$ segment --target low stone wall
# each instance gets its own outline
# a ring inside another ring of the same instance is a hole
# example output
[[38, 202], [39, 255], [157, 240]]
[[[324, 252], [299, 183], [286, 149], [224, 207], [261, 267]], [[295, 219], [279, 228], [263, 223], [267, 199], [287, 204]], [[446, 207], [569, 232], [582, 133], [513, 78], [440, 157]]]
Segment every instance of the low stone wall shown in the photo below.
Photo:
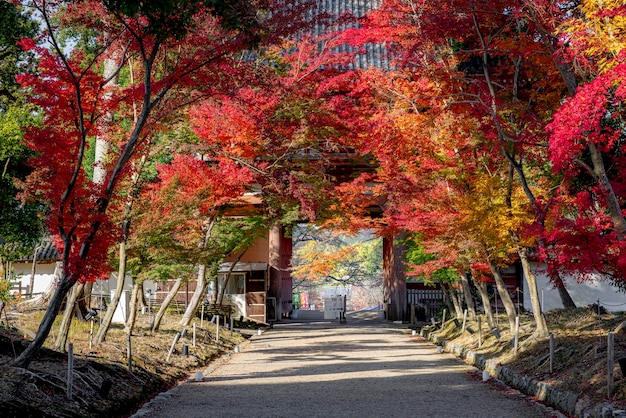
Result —
[[495, 360], [490, 360], [472, 350], [437, 336], [427, 327], [423, 327], [420, 333], [423, 337], [436, 344], [470, 364], [482, 370], [487, 371], [490, 375], [525, 394], [529, 395], [566, 413], [577, 417], [588, 418], [626, 418], [626, 411], [613, 408], [610, 404], [590, 405], [587, 400], [580, 398], [575, 393], [567, 391], [560, 391], [545, 382], [538, 381], [520, 373], [506, 366], [499, 365]]

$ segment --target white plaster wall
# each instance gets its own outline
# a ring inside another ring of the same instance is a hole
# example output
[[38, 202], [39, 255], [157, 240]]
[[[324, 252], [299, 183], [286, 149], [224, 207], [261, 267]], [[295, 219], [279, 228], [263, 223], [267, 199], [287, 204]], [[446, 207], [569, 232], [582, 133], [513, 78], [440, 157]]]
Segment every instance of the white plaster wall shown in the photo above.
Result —
[[[569, 293], [578, 308], [600, 302], [600, 305], [610, 311], [626, 311], [626, 293], [621, 292], [607, 281], [598, 280], [579, 283], [573, 278], [565, 275], [563, 279]], [[543, 268], [533, 263], [533, 270], [537, 278], [537, 283], [539, 296], [543, 311], [548, 311], [554, 309], [562, 309], [563, 307], [558, 291], [550, 282]], [[528, 285], [524, 279], [524, 308], [532, 312], [528, 290]]]
[[[37, 265], [33, 289], [34, 294], [42, 293], [46, 290], [54, 277], [55, 263], [43, 263]], [[109, 280], [97, 280], [94, 284], [92, 294], [98, 296], [102, 294], [106, 296], [110, 296], [112, 291], [116, 289], [117, 283], [116, 275], [111, 274]], [[31, 271], [32, 265], [29, 263], [15, 263], [13, 266], [14, 272], [24, 289], [30, 285]], [[144, 291], [148, 297], [148, 290], [152, 290], [153, 298], [155, 294], [157, 285], [154, 281], [146, 280], [144, 283]], [[131, 276], [127, 276], [124, 285], [124, 291], [132, 292], [132, 280]]]
[[[38, 264], [36, 268], [36, 272], [33, 285], [33, 294], [43, 293], [48, 287], [54, 276], [55, 263], [46, 263], [44, 264]], [[14, 263], [13, 265], [14, 273], [19, 279], [23, 289], [30, 285], [32, 263]]]

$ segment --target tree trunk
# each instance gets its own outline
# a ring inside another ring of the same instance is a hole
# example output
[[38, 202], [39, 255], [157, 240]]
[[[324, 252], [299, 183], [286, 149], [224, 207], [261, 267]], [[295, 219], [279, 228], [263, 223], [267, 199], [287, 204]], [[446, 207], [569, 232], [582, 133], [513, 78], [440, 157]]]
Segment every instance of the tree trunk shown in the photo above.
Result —
[[489, 297], [487, 289], [487, 285], [485, 282], [477, 280], [473, 280], [478, 290], [481, 297], [482, 302], [485, 313], [486, 319], [490, 329], [496, 328], [495, 320], [492, 313], [491, 308]]
[[562, 303], [565, 309], [576, 309], [577, 307], [571, 296], [567, 290], [564, 282], [561, 277], [557, 275], [557, 276], [551, 279], [551, 281], [557, 289]]
[[245, 249], [244, 251], [240, 253], [238, 257], [232, 262], [230, 267], [225, 277], [221, 292], [220, 291], [219, 300], [215, 302], [219, 304], [223, 304], [223, 300], [225, 293], [227, 287], [231, 277], [233, 271], [236, 265], [240, 260], [245, 253], [246, 251]]
[[208, 284], [206, 280], [206, 265], [202, 263], [199, 267], [197, 278], [196, 288], [193, 294], [190, 302], [180, 322], [183, 328], [187, 327], [196, 313], [201, 302], [202, 298], [206, 291]]
[[605, 195], [607, 209], [619, 238], [624, 239], [626, 232], [626, 220], [622, 214], [622, 209], [611, 183], [608, 177], [601, 153], [597, 149], [594, 143], [589, 140], [588, 146], [593, 166], [593, 171], [598, 185]]
[[531, 302], [531, 304], [536, 325], [536, 335], [541, 338], [546, 337], [549, 335], [548, 327], [542, 312], [542, 308], [540, 304], [538, 291], [536, 277], [531, 268], [528, 258], [527, 249], [519, 247], [518, 251], [525, 279], [528, 286], [528, 290]]
[[91, 298], [93, 287], [93, 282], [88, 282], [83, 285], [82, 293], [77, 300], [77, 306], [76, 311], [79, 312], [82, 317], [91, 309]]
[[31, 267], [30, 288], [28, 296], [30, 298], [34, 297], [33, 296], [34, 281], [36, 273], [37, 262], [38, 254], [42, 247], [39, 244], [34, 250], [32, 266]]
[[222, 305], [226, 289], [230, 281], [232, 268], [231, 271], [227, 272], [222, 282], [222, 286], [217, 299], [215, 303], [218, 305]]
[[476, 321], [476, 312], [475, 305], [468, 278], [465, 270], [461, 270], [459, 274], [460, 276], [460, 281], [462, 286], [465, 303], [467, 307], [469, 315], [469, 319], [472, 321]]
[[151, 331], [154, 332], [158, 331], [161, 322], [169, 304], [174, 298], [178, 292], [182, 284], [182, 278], [178, 277], [176, 280], [172, 288], [169, 292], [161, 305], [159, 310], [156, 315], [151, 326]]
[[445, 288], [452, 303], [453, 308], [457, 318], [462, 318], [463, 316], [463, 311], [459, 298], [458, 292], [453, 288], [451, 284], [445, 284], [444, 287]]
[[446, 286], [442, 285], [442, 289], [445, 295], [444, 300], [446, 307], [448, 313], [449, 311], [449, 315], [447, 317], [448, 319], [451, 318], [455, 310], [454, 306], [452, 302], [452, 298], [449, 289], [446, 288]]
[[[107, 333], [110, 327], [114, 313], [119, 303], [123, 290], [127, 267], [127, 258], [126, 245], [130, 229], [135, 192], [142, 171], [147, 159], [146, 154], [143, 154], [138, 164], [133, 164], [134, 171], [131, 180], [130, 192], [125, 205], [122, 226], [122, 233], [119, 245], [118, 255], [119, 259], [118, 272], [118, 282], [114, 294], [108, 307], [106, 314], [96, 335], [96, 342], [101, 343], [105, 341]], [[119, 280], [120, 277], [124, 278], [123, 280]]]
[[[196, 288], [192, 297], [180, 322], [183, 328], [189, 325], [193, 317], [196, 313], [201, 302], [203, 295], [205, 295], [208, 284], [206, 280], [206, 264], [202, 263], [199, 267]], [[209, 224], [205, 232], [204, 238], [201, 244], [201, 250], [205, 250], [212, 233], [213, 228], [215, 224], [215, 217], [213, 216], [210, 220]], [[217, 276], [216, 281], [217, 283]]]
[[119, 303], [124, 287], [126, 268], [126, 245], [123, 239], [120, 243], [119, 252], [119, 261], [116, 287], [106, 311], [101, 324], [95, 337], [95, 341], [98, 343], [104, 342], [108, 331], [112, 322], [113, 317]]
[[43, 345], [51, 329], [65, 299], [67, 295], [72, 288], [74, 284], [72, 280], [63, 274], [46, 310], [34, 339], [22, 353], [14, 360], [9, 363], [13, 366], [27, 368], [34, 357]]
[[492, 273], [494, 277], [498, 294], [504, 306], [507, 316], [511, 333], [515, 332], [516, 317], [517, 315], [516, 311], [515, 306], [512, 300], [500, 273], [496, 266], [490, 261], [492, 260], [487, 259], [489, 265]]
[[143, 282], [135, 281], [133, 287], [129, 308], [128, 317], [125, 326], [125, 332], [127, 335], [131, 335], [135, 325], [139, 302], [143, 293]]
[[[98, 120], [98, 130], [96, 138], [92, 180], [96, 184], [100, 186], [104, 185], [107, 176], [106, 163], [110, 148], [110, 142], [107, 136], [114, 119], [114, 114], [109, 111]], [[103, 68], [103, 77], [108, 80], [106, 87], [113, 87], [118, 85], [118, 54], [114, 54], [112, 58], [105, 58]], [[91, 307], [91, 298], [93, 286], [93, 282], [86, 282], [82, 289], [82, 294], [77, 298], [79, 312], [83, 314], [89, 311]], [[106, 103], [111, 99], [111, 93], [105, 90], [103, 102]]]
[[215, 275], [214, 279], [213, 298], [213, 303], [217, 304], [218, 303], [219, 293], [219, 279], [218, 275]]
[[73, 316], [79, 310], [78, 303], [78, 299], [82, 296], [85, 285], [84, 283], [78, 283], [73, 288], [67, 300], [64, 314], [56, 340], [54, 344], [54, 348], [59, 351], [65, 352], [65, 348]]

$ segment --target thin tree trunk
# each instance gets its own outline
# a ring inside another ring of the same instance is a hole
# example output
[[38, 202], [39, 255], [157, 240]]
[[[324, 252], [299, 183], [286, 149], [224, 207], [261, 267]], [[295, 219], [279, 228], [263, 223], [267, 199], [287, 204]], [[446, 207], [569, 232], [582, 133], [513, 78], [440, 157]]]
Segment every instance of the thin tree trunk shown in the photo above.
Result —
[[180, 322], [183, 328], [188, 326], [193, 318], [197, 311], [203, 296], [206, 292], [208, 285], [206, 278], [206, 265], [202, 263], [199, 267], [196, 284], [196, 288], [193, 294], [190, 302]]
[[[119, 261], [118, 268], [118, 280], [114, 294], [107, 309], [106, 314], [98, 331], [95, 338], [96, 342], [101, 343], [105, 341], [107, 332], [110, 328], [111, 322], [120, 300], [123, 291], [127, 267], [127, 255], [126, 248], [127, 240], [129, 235], [134, 201], [134, 193], [131, 192], [125, 204], [124, 213], [122, 224], [122, 233], [119, 245], [118, 254]], [[143, 154], [138, 164], [133, 166], [135, 169], [132, 176], [130, 189], [134, 191], [137, 187], [140, 175], [147, 160], [147, 156]], [[120, 281], [120, 277], [124, 279]]]
[[226, 289], [230, 281], [232, 269], [232, 265], [230, 270], [226, 274], [222, 282], [222, 287], [217, 299], [216, 302], [217, 305], [222, 305]]
[[116, 287], [106, 311], [101, 324], [95, 337], [95, 341], [98, 343], [104, 342], [108, 331], [112, 322], [113, 317], [124, 289], [126, 266], [126, 244], [124, 240], [121, 240], [119, 248], [119, 261]]
[[77, 303], [76, 312], [81, 314], [79, 316], [84, 316], [91, 308], [91, 298], [93, 287], [93, 282], [86, 282], [83, 287], [81, 296], [77, 299]]
[[[104, 185], [108, 172], [106, 168], [106, 164], [111, 144], [107, 136], [114, 119], [114, 113], [109, 111], [99, 119], [98, 126], [98, 130], [96, 138], [92, 180], [96, 184], [100, 186]], [[108, 80], [106, 87], [115, 87], [118, 83], [118, 65], [119, 57], [115, 53], [112, 58], [105, 58], [103, 66], [103, 77]], [[93, 286], [93, 282], [87, 282], [83, 288], [81, 297], [78, 300], [78, 308], [82, 315], [91, 309], [91, 298]], [[110, 100], [111, 96], [110, 92], [105, 91], [102, 102], [106, 103]]]
[[[180, 324], [184, 327], [188, 326], [200, 305], [203, 295], [205, 295], [208, 284], [206, 281], [206, 264], [203, 263], [199, 266], [196, 284], [196, 288], [188, 305], [182, 319], [181, 318]], [[215, 222], [215, 217], [212, 217], [208, 226], [205, 232], [205, 235], [200, 247], [200, 250], [205, 250], [212, 233]]]
[[143, 293], [143, 282], [139, 281], [135, 281], [133, 287], [129, 308], [128, 317], [125, 326], [125, 332], [127, 335], [131, 335], [135, 325], [139, 302]]
[[457, 318], [462, 318], [463, 316], [463, 310], [458, 296], [458, 292], [453, 288], [451, 284], [445, 284], [444, 286], [446, 289], [453, 306], [454, 310], [455, 313]]
[[557, 289], [562, 303], [565, 309], [576, 309], [577, 307], [571, 296], [567, 290], [564, 282], [561, 277], [557, 275], [556, 277], [550, 278], [552, 282]]
[[548, 327], [542, 312], [542, 308], [540, 304], [536, 277], [529, 263], [528, 258], [527, 249], [519, 247], [518, 252], [525, 280], [528, 286], [528, 292], [530, 297], [533, 314], [536, 325], [536, 336], [543, 338], [549, 335]]
[[151, 323], [151, 328], [152, 332], [158, 331], [161, 322], [169, 304], [174, 298], [178, 292], [182, 284], [182, 278], [178, 277], [176, 280], [172, 288], [169, 292], [161, 305], [159, 310], [155, 316], [152, 325]]
[[219, 290], [219, 278], [217, 274], [216, 274], [214, 278], [214, 282], [215, 284], [213, 290], [213, 303], [217, 305], [218, 304]]
[[245, 254], [246, 250], [243, 250], [238, 256], [231, 264], [231, 265], [226, 275], [222, 289], [219, 296], [219, 301], [215, 302], [222, 306], [225, 293], [225, 292], [231, 277], [233, 271], [236, 265], [240, 260], [244, 254]]
[[626, 233], [626, 220], [622, 214], [622, 209], [619, 202], [610, 180], [607, 175], [601, 153], [597, 149], [595, 145], [592, 141], [588, 141], [588, 148], [591, 155], [591, 159], [593, 166], [593, 172], [596, 178], [598, 184], [605, 195], [605, 199], [608, 211], [618, 236], [623, 239]]
[[491, 310], [491, 306], [487, 289], [487, 285], [486, 282], [478, 280], [473, 280], [480, 294], [485, 314], [489, 328], [492, 329], [496, 328], [496, 326], [492, 311]]
[[56, 340], [54, 344], [54, 348], [59, 351], [65, 352], [65, 347], [74, 312], [77, 307], [77, 301], [83, 293], [84, 283], [78, 283], [73, 288], [67, 300], [65, 311]]
[[31, 298], [33, 297], [34, 279], [35, 279], [37, 262], [39, 252], [42, 248], [42, 245], [37, 245], [34, 251], [32, 264], [31, 268], [30, 287], [28, 297]]
[[452, 317], [453, 313], [455, 310], [449, 290], [446, 286], [442, 284], [442, 289], [445, 295], [444, 299], [447, 311], [449, 312], [449, 314], [448, 318]]
[[62, 273], [61, 279], [53, 295], [35, 336], [33, 340], [23, 352], [14, 360], [9, 362], [13, 366], [27, 368], [34, 357], [41, 348], [50, 332], [56, 318], [67, 295], [75, 283]]
[[459, 273], [461, 285], [462, 285], [464, 298], [468, 310], [469, 316], [470, 321], [476, 321], [476, 312], [475, 305], [468, 278], [465, 270], [461, 270]]
[[517, 314], [516, 311], [515, 306], [512, 300], [500, 273], [496, 266], [492, 262], [488, 257], [487, 260], [495, 280], [497, 291], [504, 306], [507, 316], [509, 323], [510, 331], [513, 333], [515, 330], [516, 318]]

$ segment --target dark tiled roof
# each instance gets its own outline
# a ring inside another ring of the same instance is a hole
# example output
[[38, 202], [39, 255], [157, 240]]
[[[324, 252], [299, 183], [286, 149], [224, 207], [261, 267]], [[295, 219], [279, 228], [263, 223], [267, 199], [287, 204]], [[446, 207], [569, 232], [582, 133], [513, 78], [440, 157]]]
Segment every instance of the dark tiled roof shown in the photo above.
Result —
[[[49, 239], [45, 239], [40, 242], [38, 246], [37, 257], [37, 261], [42, 262], [46, 261], [51, 262], [60, 260], [60, 257], [53, 243]], [[33, 262], [34, 250], [31, 254], [18, 260], [24, 262]]]
[[[383, 0], [319, 0], [318, 4], [317, 13], [327, 13], [335, 16], [339, 16], [345, 13], [349, 13], [358, 18], [363, 17], [367, 12], [379, 8]], [[369, 43], [364, 46], [364, 53], [356, 55], [354, 63], [348, 65], [350, 70], [356, 69], [377, 68], [387, 70], [391, 68], [390, 58], [386, 47], [384, 43]], [[325, 25], [317, 25], [312, 32], [316, 35], [320, 35], [330, 30], [343, 30], [355, 26], [349, 23], [334, 26], [330, 28]], [[347, 45], [344, 45], [339, 48], [339, 52], [351, 52], [357, 50]]]

